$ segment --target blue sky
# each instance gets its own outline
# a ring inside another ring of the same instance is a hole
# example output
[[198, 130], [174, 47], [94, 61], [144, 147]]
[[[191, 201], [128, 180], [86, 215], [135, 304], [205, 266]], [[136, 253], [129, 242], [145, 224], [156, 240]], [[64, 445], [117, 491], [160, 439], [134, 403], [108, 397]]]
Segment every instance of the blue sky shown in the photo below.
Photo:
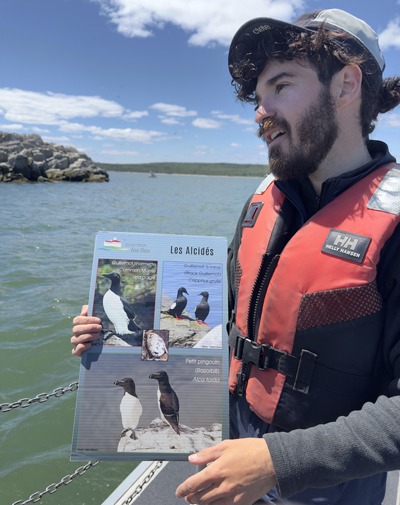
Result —
[[[381, 37], [381, 45], [386, 61], [385, 77], [400, 75], [400, 0], [386, 0], [374, 2], [361, 0], [109, 0], [1, 0], [0, 14], [0, 130], [21, 133], [38, 133], [45, 141], [74, 146], [99, 162], [122, 163], [139, 163], [168, 161], [203, 162], [267, 163], [266, 147], [256, 136], [253, 107], [235, 102], [227, 66], [227, 52], [231, 38], [241, 24], [254, 17], [265, 16], [291, 20], [303, 12], [321, 8], [342, 8], [367, 21]], [[387, 141], [394, 155], [400, 160], [400, 108], [382, 116], [373, 137]]]

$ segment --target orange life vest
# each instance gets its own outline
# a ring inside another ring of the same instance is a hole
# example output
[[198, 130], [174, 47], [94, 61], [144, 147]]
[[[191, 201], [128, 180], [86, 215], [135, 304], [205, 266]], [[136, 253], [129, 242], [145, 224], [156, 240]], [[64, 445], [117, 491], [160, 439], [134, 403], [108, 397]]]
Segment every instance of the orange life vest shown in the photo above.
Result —
[[277, 239], [277, 224], [282, 219], [286, 198], [269, 177], [260, 192], [254, 194], [244, 221], [237, 262], [236, 320], [229, 337], [232, 353], [229, 380], [230, 390], [245, 395], [250, 408], [262, 419], [283, 429], [309, 426], [332, 420], [362, 406], [366, 401], [373, 400], [384, 391], [385, 373], [381, 344], [383, 320], [382, 300], [376, 286], [376, 270], [382, 248], [400, 221], [397, 204], [393, 210], [391, 196], [392, 187], [400, 188], [400, 168], [392, 163], [379, 168], [359, 181], [314, 215], [288, 242], [281, 253], [271, 258], [268, 253]]

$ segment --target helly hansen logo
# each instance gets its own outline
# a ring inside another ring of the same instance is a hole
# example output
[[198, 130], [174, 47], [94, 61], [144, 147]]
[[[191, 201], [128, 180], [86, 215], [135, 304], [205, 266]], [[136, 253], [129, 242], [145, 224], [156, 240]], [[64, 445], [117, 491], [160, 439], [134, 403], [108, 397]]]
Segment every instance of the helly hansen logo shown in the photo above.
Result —
[[371, 241], [371, 238], [339, 230], [331, 229], [325, 242], [322, 248], [322, 252], [335, 256], [349, 260], [354, 262], [361, 263], [364, 259], [366, 252]]
[[339, 246], [346, 249], [350, 249], [355, 252], [357, 246], [359, 243], [359, 238], [356, 238], [348, 235], [342, 234], [337, 234], [334, 240], [334, 246]]

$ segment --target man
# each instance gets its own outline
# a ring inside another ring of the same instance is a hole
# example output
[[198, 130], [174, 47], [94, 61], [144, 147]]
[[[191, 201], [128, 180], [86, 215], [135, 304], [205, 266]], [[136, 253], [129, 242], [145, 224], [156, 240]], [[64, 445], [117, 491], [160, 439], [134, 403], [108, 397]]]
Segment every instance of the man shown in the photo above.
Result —
[[240, 437], [191, 457], [192, 464], [213, 464], [178, 487], [177, 494], [195, 504], [251, 503], [278, 484], [264, 501], [279, 504], [281, 496], [292, 496], [288, 503], [358, 505], [379, 505], [384, 498], [385, 470], [400, 467], [400, 368], [399, 267], [395, 264], [400, 250], [399, 204], [392, 206], [400, 190], [400, 171], [383, 143], [367, 141], [378, 113], [387, 111], [399, 103], [399, 79], [382, 80], [384, 62], [375, 33], [364, 22], [340, 10], [332, 9], [303, 15], [293, 25], [270, 19], [254, 19], [242, 26], [232, 40], [228, 63], [239, 100], [255, 102], [259, 136], [268, 144], [270, 169], [276, 180], [269, 177], [246, 206], [230, 249], [231, 309], [230, 343], [233, 354], [230, 373], [232, 437]]
[[[268, 145], [271, 174], [246, 205], [229, 251], [231, 368], [229, 375], [231, 439], [189, 457], [191, 464], [210, 465], [178, 486], [177, 496], [200, 505], [250, 505], [255, 502], [339, 505], [380, 505], [385, 492], [385, 471], [400, 468], [400, 267], [397, 260], [400, 249], [400, 171], [385, 144], [367, 139], [378, 113], [393, 109], [400, 101], [400, 80], [382, 78], [384, 62], [375, 33], [362, 21], [341, 10], [333, 9], [306, 14], [291, 24], [267, 18], [253, 19], [240, 28], [230, 45], [229, 66], [239, 100], [255, 102], [259, 135]], [[86, 307], [73, 323], [75, 355], [86, 349], [99, 330], [98, 320], [86, 317]]]

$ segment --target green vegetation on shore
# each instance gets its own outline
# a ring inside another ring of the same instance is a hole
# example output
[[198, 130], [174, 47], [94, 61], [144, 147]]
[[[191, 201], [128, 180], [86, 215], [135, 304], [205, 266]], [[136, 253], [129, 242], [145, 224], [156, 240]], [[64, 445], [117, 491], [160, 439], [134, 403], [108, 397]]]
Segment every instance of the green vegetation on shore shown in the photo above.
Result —
[[266, 165], [256, 164], [242, 164], [220, 163], [190, 163], [168, 162], [161, 162], [159, 163], [131, 164], [118, 164], [96, 163], [97, 166], [107, 171], [136, 172], [147, 172], [170, 174], [187, 174], [233, 176], [242, 176], [263, 177], [266, 175], [268, 168]]

